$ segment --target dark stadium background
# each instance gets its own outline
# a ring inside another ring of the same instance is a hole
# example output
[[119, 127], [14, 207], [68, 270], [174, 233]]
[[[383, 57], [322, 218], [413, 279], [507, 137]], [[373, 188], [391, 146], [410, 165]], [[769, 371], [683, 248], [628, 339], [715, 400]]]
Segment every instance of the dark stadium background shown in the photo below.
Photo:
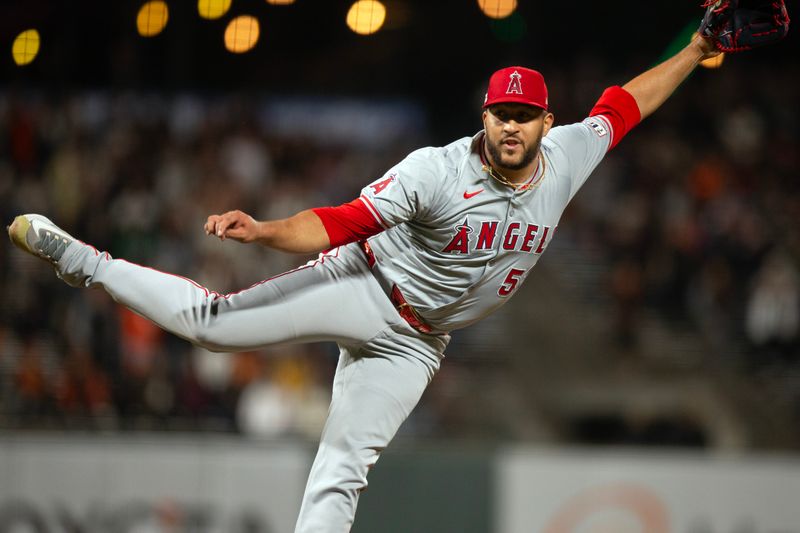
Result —
[[[141, 3], [133, 0], [64, 2], [32, 0], [0, 3], [0, 38], [7, 44], [24, 27], [39, 27], [43, 39], [40, 57], [24, 70], [16, 67], [6, 52], [1, 63], [0, 77], [5, 83], [46, 87], [51, 91], [89, 88], [132, 89], [170, 91], [188, 89], [205, 92], [238, 91], [272, 94], [311, 94], [414, 98], [426, 104], [439, 143], [475, 130], [476, 119], [484, 81], [493, 70], [509, 64], [522, 64], [546, 71], [588, 65], [598, 74], [622, 82], [663, 56], [686, 26], [698, 25], [703, 11], [697, 2], [562, 2], [520, 1], [516, 14], [505, 21], [492, 21], [482, 14], [475, 0], [419, 1], [387, 0], [388, 20], [375, 35], [358, 36], [343, 24], [350, 1], [299, 0], [290, 6], [267, 5], [263, 0], [236, 0], [223, 20], [209, 21], [197, 17], [196, 1], [172, 2], [167, 29], [154, 38], [141, 38], [136, 32], [134, 20]], [[261, 38], [255, 49], [239, 56], [228, 53], [220, 43], [225, 22], [238, 14], [255, 15], [261, 22]], [[795, 58], [800, 48], [794, 30], [782, 45], [735, 58], [736, 63], [782, 65]], [[562, 109], [560, 94], [568, 88], [554, 83], [551, 87], [552, 106], [558, 119], [573, 120], [586, 110]]]

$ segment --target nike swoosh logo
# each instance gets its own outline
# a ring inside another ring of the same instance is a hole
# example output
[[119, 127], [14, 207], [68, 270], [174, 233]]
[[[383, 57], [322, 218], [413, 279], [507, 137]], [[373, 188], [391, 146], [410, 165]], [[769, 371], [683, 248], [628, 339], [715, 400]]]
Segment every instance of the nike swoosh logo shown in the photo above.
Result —
[[465, 191], [463, 195], [464, 199], [469, 199], [479, 194], [485, 190], [482, 188], [475, 191], [470, 193], [470, 192]]

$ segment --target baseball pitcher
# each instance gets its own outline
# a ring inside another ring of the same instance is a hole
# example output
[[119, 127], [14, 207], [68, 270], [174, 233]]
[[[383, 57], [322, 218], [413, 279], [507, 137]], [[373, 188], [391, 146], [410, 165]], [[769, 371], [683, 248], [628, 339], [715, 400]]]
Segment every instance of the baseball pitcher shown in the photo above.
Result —
[[702, 60], [720, 54], [712, 27], [671, 58], [623, 85], [607, 88], [583, 122], [555, 127], [544, 79], [539, 72], [518, 66], [501, 69], [490, 77], [482, 114], [483, 130], [443, 147], [419, 148], [362, 190], [360, 197], [345, 205], [307, 210], [283, 220], [257, 221], [239, 210], [209, 216], [204, 228], [207, 235], [299, 253], [322, 252], [316, 260], [236, 293], [219, 294], [188, 279], [116, 259], [72, 237], [41, 214], [18, 215], [9, 228], [10, 239], [21, 249], [49, 261], [59, 277], [72, 286], [102, 288], [120, 303], [188, 341], [215, 351], [242, 351], [274, 344], [332, 340], [341, 347], [330, 409], [304, 495], [296, 533], [345, 533], [353, 523], [359, 495], [367, 487], [367, 474], [418, 401], [438, 369], [452, 330], [466, 326], [492, 313], [516, 293], [556, 234], [560, 214], [601, 160], [640, 121], [655, 111]]

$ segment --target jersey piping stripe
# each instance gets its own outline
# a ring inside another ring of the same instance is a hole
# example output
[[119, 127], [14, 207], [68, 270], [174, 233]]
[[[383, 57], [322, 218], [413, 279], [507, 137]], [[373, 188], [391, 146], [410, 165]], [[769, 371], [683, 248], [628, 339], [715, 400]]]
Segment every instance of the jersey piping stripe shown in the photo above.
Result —
[[[206, 297], [213, 295], [215, 300], [220, 298], [226, 299], [250, 289], [261, 285], [268, 282], [304, 269], [311, 268], [324, 263], [326, 258], [337, 258], [339, 254], [339, 246], [321, 254], [318, 258], [311, 262], [275, 276], [257, 282], [241, 290], [225, 294], [210, 290], [190, 278], [167, 272], [162, 271], [154, 268], [133, 263], [124, 259], [115, 259], [122, 262], [186, 281], [195, 287], [203, 291]], [[93, 246], [78, 240], [80, 243], [90, 247], [95, 253], [95, 255], [103, 255], [106, 261], [113, 260], [108, 252], [100, 252]]]
[[[76, 241], [78, 242], [86, 246], [87, 246], [93, 250], [96, 256], [99, 256], [100, 254], [99, 250], [95, 247], [90, 244], [84, 242], [79, 240]], [[105, 259], [107, 260], [111, 259], [107, 251], [103, 253], [105, 255]]]
[[[188, 282], [197, 288], [202, 289], [207, 297], [210, 294], [220, 295], [215, 291], [211, 291], [193, 280], [182, 276], [158, 270], [154, 268], [136, 264], [123, 259], [118, 259], [119, 261], [137, 266], [149, 270], [168, 275], [172, 277], [178, 278]], [[103, 254], [105, 261], [110, 261], [112, 258], [108, 252], [100, 252], [96, 247], [79, 240], [77, 241], [91, 248], [97, 256]]]
[[630, 93], [620, 86], [613, 86], [606, 89], [590, 112], [589, 117], [602, 116], [611, 126], [611, 140], [608, 151], [615, 147], [626, 134], [641, 121], [641, 112], [635, 99]]
[[215, 296], [215, 299], [227, 299], [233, 296], [253, 288], [282, 277], [296, 272], [317, 266], [324, 263], [326, 258], [334, 258], [332, 259], [338, 258], [340, 246], [323, 253], [318, 258], [311, 262], [288, 271], [265, 279], [255, 283], [248, 287], [240, 290], [222, 295], [222, 294], [212, 291]]
[[[216, 296], [220, 295], [216, 291], [212, 291], [203, 286], [191, 279], [186, 277], [166, 272], [161, 271], [157, 269], [150, 267], [136, 264], [128, 261], [124, 259], [116, 259], [122, 262], [126, 263], [156, 272], [180, 279], [188, 282], [195, 287], [204, 291], [205, 295], [208, 296], [212, 294]], [[106, 260], [108, 260], [108, 255], [106, 252]]]
[[369, 198], [364, 195], [363, 194], [360, 198], [375, 219], [384, 229], [388, 229], [388, 225], [375, 207], [372, 203]]

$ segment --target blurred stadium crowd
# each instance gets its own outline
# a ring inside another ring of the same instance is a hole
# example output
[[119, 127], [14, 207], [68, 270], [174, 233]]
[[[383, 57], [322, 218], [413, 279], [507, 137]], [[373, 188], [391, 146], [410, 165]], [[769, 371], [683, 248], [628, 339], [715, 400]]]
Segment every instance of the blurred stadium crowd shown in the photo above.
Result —
[[[80, 238], [119, 257], [192, 278], [223, 292], [235, 291], [309, 260], [206, 237], [201, 226], [209, 214], [239, 208], [259, 218], [285, 217], [303, 208], [347, 200], [361, 188], [351, 181], [375, 170], [369, 150], [358, 153], [348, 146], [322, 146], [307, 138], [277, 138], [259, 126], [257, 103], [233, 97], [215, 100], [186, 95], [177, 97], [86, 93], [61, 97], [5, 95], [0, 112], [4, 125], [2, 178], [3, 216], [8, 219], [21, 210], [46, 213]], [[147, 320], [114, 304], [102, 291], [71, 291], [35, 260], [3, 246], [2, 284], [7, 289], [0, 332], [0, 419], [3, 425], [24, 428], [64, 428], [200, 430], [239, 430], [267, 436], [297, 433], [316, 435], [326, 412], [336, 353], [324, 345], [298, 346], [227, 356], [206, 352], [161, 331]]]
[[[662, 321], [690, 324], [709, 344], [709, 356], [722, 360], [738, 372], [786, 376], [800, 367], [800, 225], [800, 112], [793, 88], [798, 65], [764, 76], [740, 71], [733, 63], [714, 73], [702, 72], [608, 156], [569, 209], [560, 226], [592, 260], [609, 267], [606, 289], [614, 304], [613, 326], [617, 343], [636, 356], [638, 320], [644, 309], [655, 310]], [[201, 229], [207, 215], [237, 208], [261, 218], [282, 217], [307, 207], [350, 201], [362, 187], [430, 137], [423, 127], [389, 143], [325, 142], [326, 133], [278, 132], [261, 115], [258, 98], [242, 95], [222, 97], [80, 92], [61, 96], [7, 92], [0, 98], [0, 209], [7, 224], [18, 212], [42, 212], [79, 238], [118, 257], [189, 277], [220, 292], [237, 290], [308, 260], [206, 237]], [[126, 430], [130, 429], [236, 431], [259, 436], [316, 435], [325, 416], [336, 351], [331, 345], [291, 346], [225, 356], [197, 349], [114, 304], [102, 291], [78, 291], [65, 286], [42, 264], [7, 245], [0, 246], [0, 287], [4, 296], [0, 316], [0, 428]], [[567, 70], [550, 74], [558, 122], [580, 120], [604, 87]], [[419, 408], [436, 421], [441, 402], [426, 397]], [[800, 420], [800, 385], [790, 391]], [[738, 91], [723, 90], [737, 79]], [[365, 117], [352, 115], [354, 125]]]
[[[626, 146], [608, 158], [576, 199], [573, 228], [590, 253], [600, 252], [609, 265], [608, 288], [616, 304], [615, 332], [619, 344], [634, 347], [637, 341], [637, 320], [644, 306], [657, 310], [664, 321], [690, 322], [702, 335], [711, 355], [745, 372], [781, 365], [796, 365], [800, 358], [800, 281], [798, 263], [800, 256], [800, 185], [796, 176], [800, 167], [798, 116], [800, 109], [790, 96], [799, 74], [796, 65], [781, 72], [744, 73], [734, 64], [715, 72], [700, 72], [661, 109], [625, 140]], [[735, 93], [725, 89], [736, 85]]]

